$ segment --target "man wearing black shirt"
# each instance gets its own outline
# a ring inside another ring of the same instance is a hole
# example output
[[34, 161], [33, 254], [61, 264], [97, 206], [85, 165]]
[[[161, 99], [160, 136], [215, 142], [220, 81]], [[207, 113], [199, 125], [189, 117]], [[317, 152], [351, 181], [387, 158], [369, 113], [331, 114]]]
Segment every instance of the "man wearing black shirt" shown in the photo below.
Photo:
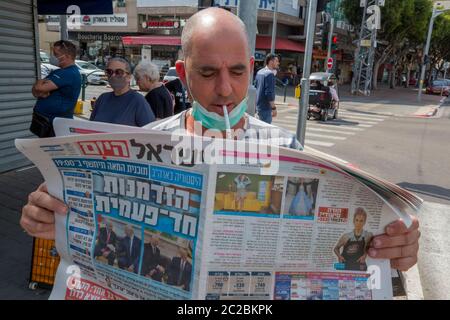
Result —
[[141, 62], [135, 69], [134, 74], [138, 85], [141, 91], [148, 92], [145, 98], [149, 104], [157, 120], [166, 118], [172, 116], [174, 113], [174, 102], [169, 92], [161, 82], [159, 82], [160, 77], [158, 67], [152, 63], [148, 62]]
[[184, 88], [180, 79], [178, 77], [177, 79], [170, 81], [165, 84], [165, 86], [168, 90], [173, 96], [175, 100], [175, 105], [174, 114], [177, 114], [191, 107], [189, 100], [188, 102], [187, 92]]

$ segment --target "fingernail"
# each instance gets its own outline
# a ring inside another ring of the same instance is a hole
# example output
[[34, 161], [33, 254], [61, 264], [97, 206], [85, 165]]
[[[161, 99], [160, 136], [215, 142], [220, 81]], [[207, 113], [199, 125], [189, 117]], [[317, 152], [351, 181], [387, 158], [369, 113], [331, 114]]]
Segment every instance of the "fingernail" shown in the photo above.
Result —
[[369, 252], [368, 252], [371, 257], [375, 257], [377, 252], [377, 250], [373, 249], [369, 249]]
[[392, 227], [387, 227], [387, 233], [393, 233], [394, 232], [394, 228]]
[[376, 248], [377, 246], [377, 248], [381, 246], [381, 241], [379, 240], [374, 240], [374, 243], [373, 243]]
[[57, 211], [59, 214], [64, 215], [68, 214], [69, 210], [70, 209], [66, 206], [64, 206], [60, 208], [61, 209]]

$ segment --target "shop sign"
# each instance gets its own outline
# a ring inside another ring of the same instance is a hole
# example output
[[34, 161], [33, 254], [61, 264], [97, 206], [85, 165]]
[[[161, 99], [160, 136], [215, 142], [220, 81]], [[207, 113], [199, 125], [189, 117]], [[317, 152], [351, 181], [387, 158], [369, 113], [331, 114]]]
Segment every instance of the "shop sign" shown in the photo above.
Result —
[[180, 22], [178, 21], [157, 21], [153, 20], [151, 21], [147, 21], [142, 23], [142, 27], [145, 29], [163, 29], [161, 28], [168, 29], [176, 29], [180, 27]]
[[171, 7], [178, 6], [183, 7], [181, 6], [188, 7], [198, 7], [200, 1], [196, 0], [137, 0], [136, 4], [137, 8], [144, 7]]
[[122, 41], [122, 34], [106, 33], [89, 33], [80, 32], [76, 33], [70, 33], [69, 35], [70, 39], [76, 40], [80, 42], [86, 42], [103, 41], [107, 42], [112, 41]]
[[[92, 26], [96, 27], [97, 26], [105, 26], [120, 27], [127, 26], [127, 15], [125, 12], [124, 14], [102, 15], [92, 15], [68, 16], [71, 22], [72, 23], [68, 24], [69, 30], [71, 25]], [[46, 16], [48, 26], [59, 26], [59, 16], [55, 16]]]
[[[293, 16], [299, 18], [299, 8], [298, 1], [288, 0], [279, 0], [278, 8], [278, 12], [283, 13], [287, 15]], [[214, 6], [227, 7], [237, 7], [239, 3], [239, 0], [214, 0], [213, 3]], [[274, 11], [275, 9], [275, 0], [259, 0], [259, 10]]]

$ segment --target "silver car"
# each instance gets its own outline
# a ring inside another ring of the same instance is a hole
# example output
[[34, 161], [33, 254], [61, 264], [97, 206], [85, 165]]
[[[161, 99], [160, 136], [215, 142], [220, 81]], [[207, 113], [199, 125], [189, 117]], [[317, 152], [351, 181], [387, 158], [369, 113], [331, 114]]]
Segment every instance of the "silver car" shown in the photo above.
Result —
[[93, 64], [92, 63], [81, 60], [75, 60], [75, 64], [76, 64], [79, 70], [80, 74], [84, 75], [88, 78], [87, 79], [88, 84], [108, 84], [106, 75], [104, 71], [98, 68]]

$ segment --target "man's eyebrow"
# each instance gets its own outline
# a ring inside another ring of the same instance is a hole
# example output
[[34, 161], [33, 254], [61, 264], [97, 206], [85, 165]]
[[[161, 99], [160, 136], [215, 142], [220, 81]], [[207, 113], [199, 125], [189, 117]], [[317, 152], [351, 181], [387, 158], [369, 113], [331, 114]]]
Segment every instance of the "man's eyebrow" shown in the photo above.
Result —
[[240, 63], [235, 65], [234, 65], [229, 68], [230, 70], [237, 71], [245, 71], [247, 67], [246, 66], [246, 65]]
[[[197, 68], [198, 71], [203, 72], [215, 72], [219, 70], [220, 69], [216, 67], [211, 65], [204, 65], [206, 66], [201, 66]], [[240, 63], [229, 67], [229, 70], [236, 71], [244, 71], [246, 70], [246, 66], [243, 64]]]

